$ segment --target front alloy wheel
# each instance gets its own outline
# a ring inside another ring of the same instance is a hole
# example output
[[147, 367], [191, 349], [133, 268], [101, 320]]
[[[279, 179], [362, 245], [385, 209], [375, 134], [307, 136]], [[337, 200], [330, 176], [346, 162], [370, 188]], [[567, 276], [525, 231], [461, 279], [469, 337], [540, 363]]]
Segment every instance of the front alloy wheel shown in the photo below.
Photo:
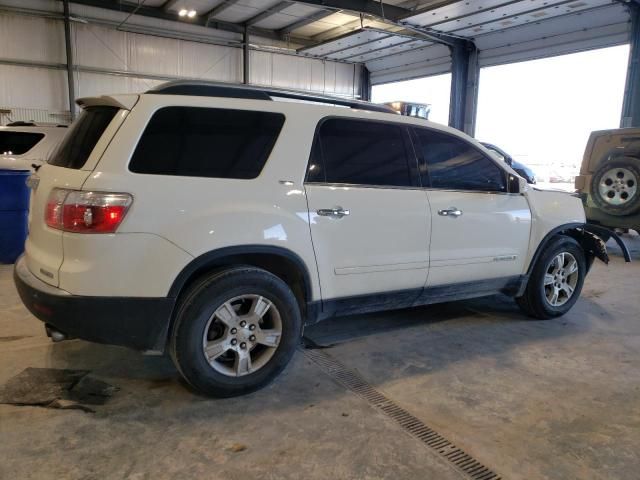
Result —
[[570, 300], [574, 293], [579, 279], [578, 263], [575, 257], [569, 252], [561, 252], [554, 257], [548, 266], [544, 278], [545, 297], [551, 306], [558, 307], [563, 305]]
[[525, 292], [522, 296], [515, 298], [518, 304], [529, 316], [540, 319], [548, 319], [560, 316], [569, 311], [578, 299], [583, 285], [587, 269], [587, 263], [584, 251], [576, 240], [568, 236], [558, 235], [547, 244], [536, 260], [531, 271]]

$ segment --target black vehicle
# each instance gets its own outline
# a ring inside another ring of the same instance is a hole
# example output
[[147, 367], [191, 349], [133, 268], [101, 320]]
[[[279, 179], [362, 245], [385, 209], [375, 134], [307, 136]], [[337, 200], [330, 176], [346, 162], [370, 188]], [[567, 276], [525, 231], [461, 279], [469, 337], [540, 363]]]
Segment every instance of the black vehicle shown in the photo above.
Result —
[[479, 142], [484, 146], [495, 154], [502, 160], [510, 166], [521, 176], [530, 184], [536, 184], [535, 174], [530, 168], [523, 164], [519, 162], [514, 160], [510, 155], [500, 148], [490, 143], [484, 142]]

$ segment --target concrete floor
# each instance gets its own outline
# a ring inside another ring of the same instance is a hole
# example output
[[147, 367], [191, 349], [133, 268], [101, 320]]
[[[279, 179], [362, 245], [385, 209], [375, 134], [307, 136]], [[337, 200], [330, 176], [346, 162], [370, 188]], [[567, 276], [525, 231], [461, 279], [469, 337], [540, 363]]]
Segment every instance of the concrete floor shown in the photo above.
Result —
[[[394, 401], [506, 479], [639, 479], [640, 457], [640, 237], [625, 236], [637, 263], [625, 264], [615, 252], [610, 266], [597, 263], [589, 276], [580, 302], [562, 319], [544, 322], [526, 320], [510, 300], [501, 297], [371, 315], [340, 318], [318, 325], [306, 333], [317, 342], [336, 345], [324, 351], [358, 373]], [[244, 479], [258, 478], [459, 479], [465, 477], [361, 398], [340, 386], [300, 352], [279, 380], [260, 392], [236, 399], [209, 400], [187, 391], [166, 357], [144, 357], [132, 351], [75, 340], [54, 345], [45, 337], [42, 326], [20, 303], [12, 283], [10, 266], [0, 266], [0, 386], [27, 367], [87, 369], [96, 377], [120, 387], [120, 391], [95, 413], [34, 407], [0, 405], [0, 478], [131, 479], [197, 478]]]

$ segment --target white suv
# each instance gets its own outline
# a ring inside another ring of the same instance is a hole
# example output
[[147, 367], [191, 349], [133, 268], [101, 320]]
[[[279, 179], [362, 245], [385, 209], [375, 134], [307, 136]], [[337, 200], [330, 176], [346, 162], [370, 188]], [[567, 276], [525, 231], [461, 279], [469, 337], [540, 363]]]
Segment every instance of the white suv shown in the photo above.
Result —
[[83, 112], [50, 160], [32, 178], [32, 220], [25, 254], [15, 265], [15, 281], [24, 304], [45, 323], [53, 339], [75, 337], [147, 351], [170, 351], [178, 370], [193, 387], [209, 395], [232, 396], [262, 387], [285, 367], [299, 342], [303, 326], [332, 316], [398, 308], [503, 293], [515, 297], [527, 313], [540, 319], [564, 315], [576, 301], [594, 256], [607, 260], [604, 244], [587, 229], [581, 200], [565, 193], [536, 191], [482, 146], [461, 132], [420, 119], [400, 116], [379, 105], [281, 91], [208, 84], [169, 83], [141, 95], [118, 95], [78, 100]]
[[15, 122], [5, 126], [0, 126], [0, 169], [19, 170], [31, 170], [45, 162], [48, 157], [64, 136], [67, 130], [64, 126], [45, 126], [27, 122]]

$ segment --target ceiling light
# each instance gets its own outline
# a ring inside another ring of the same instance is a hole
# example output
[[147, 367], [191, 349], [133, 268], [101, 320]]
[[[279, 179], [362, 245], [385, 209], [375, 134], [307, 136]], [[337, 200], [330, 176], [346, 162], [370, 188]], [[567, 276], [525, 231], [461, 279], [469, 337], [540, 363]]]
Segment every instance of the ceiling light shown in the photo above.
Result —
[[193, 18], [195, 17], [197, 13], [196, 11], [192, 9], [193, 10], [189, 10], [189, 13], [188, 11], [187, 15], [189, 18]]
[[181, 9], [178, 13], [180, 17], [183, 17], [187, 15], [188, 13], [188, 12], [185, 8]]

